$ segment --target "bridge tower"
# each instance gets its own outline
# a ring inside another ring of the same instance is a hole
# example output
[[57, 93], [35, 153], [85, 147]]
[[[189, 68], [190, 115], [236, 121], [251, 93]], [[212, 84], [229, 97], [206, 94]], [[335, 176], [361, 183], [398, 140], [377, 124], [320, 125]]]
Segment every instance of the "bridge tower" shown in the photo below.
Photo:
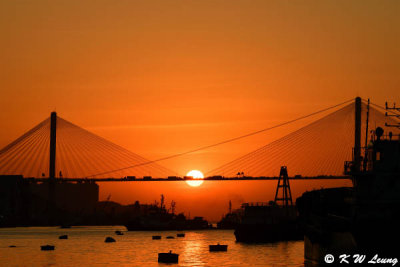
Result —
[[51, 114], [50, 121], [50, 153], [49, 172], [49, 179], [54, 179], [55, 177], [56, 154], [56, 132], [57, 118], [57, 114], [56, 112], [52, 112]]
[[[278, 203], [278, 201], [282, 201], [282, 205], [285, 206], [293, 205], [292, 198], [289, 181], [288, 175], [287, 168], [286, 166], [282, 166], [280, 170], [280, 174], [279, 176], [278, 183], [275, 196], [275, 203]], [[282, 197], [278, 197], [280, 187], [282, 191]], [[282, 180], [282, 185], [281, 183]]]
[[56, 148], [56, 132], [57, 116], [56, 112], [52, 112], [50, 118], [50, 152], [49, 171], [48, 194], [48, 222], [51, 226], [55, 223], [56, 203], [56, 186], [55, 182]]

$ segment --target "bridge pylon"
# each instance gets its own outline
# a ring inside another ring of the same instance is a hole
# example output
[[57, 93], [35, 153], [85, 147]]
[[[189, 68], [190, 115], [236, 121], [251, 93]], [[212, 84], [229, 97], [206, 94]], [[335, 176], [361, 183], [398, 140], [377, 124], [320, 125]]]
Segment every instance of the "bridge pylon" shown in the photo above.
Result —
[[55, 179], [56, 157], [56, 138], [57, 120], [57, 116], [56, 112], [52, 112], [50, 118], [50, 149], [49, 154], [50, 152], [49, 159], [50, 157], [49, 166], [49, 172], [48, 195], [48, 222], [51, 226], [55, 223], [56, 203], [56, 190]]
[[50, 118], [50, 155], [49, 160], [50, 158], [49, 165], [49, 176], [50, 180], [55, 178], [56, 158], [56, 139], [57, 119], [57, 114], [56, 112], [52, 112]]

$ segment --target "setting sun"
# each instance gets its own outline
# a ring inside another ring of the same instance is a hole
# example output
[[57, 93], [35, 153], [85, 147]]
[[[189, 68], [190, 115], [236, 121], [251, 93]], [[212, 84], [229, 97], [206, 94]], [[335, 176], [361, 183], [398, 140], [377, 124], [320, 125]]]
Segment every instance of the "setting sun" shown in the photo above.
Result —
[[197, 180], [190, 180], [186, 181], [187, 184], [194, 187], [200, 186], [204, 181], [203, 180], [204, 176], [202, 172], [198, 170], [192, 170], [187, 173], [187, 177], [188, 176], [194, 177], [192, 178]]

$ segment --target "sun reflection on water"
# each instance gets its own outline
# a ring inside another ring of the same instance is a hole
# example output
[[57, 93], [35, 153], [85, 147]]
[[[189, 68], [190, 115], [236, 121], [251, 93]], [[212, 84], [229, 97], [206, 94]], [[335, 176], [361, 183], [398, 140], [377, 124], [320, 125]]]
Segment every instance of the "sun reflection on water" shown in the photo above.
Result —
[[182, 260], [190, 266], [205, 266], [204, 255], [204, 249], [207, 245], [204, 241], [205, 237], [203, 233], [190, 233], [192, 234], [188, 235], [189, 240], [185, 240], [184, 243], [184, 248]]
[[[184, 238], [165, 239], [166, 236], [176, 236], [177, 231], [137, 232], [125, 232], [124, 226], [102, 227], [73, 227], [69, 229], [62, 229], [54, 227], [0, 228], [0, 261], [10, 263], [14, 266], [87, 266], [149, 266], [160, 267], [157, 261], [158, 253], [172, 251], [179, 254], [179, 264], [167, 265], [171, 266], [286, 266], [303, 266], [303, 241], [269, 244], [250, 245], [235, 242], [235, 238], [232, 230], [216, 230], [186, 231]], [[228, 245], [228, 252], [209, 252], [208, 245], [218, 243]], [[40, 245], [51, 244], [56, 246], [55, 251], [40, 252]], [[104, 238], [110, 235], [116, 239], [116, 243], [105, 243]], [[115, 230], [124, 230], [124, 236], [115, 236]], [[62, 234], [68, 234], [68, 240], [59, 240], [58, 237]], [[152, 235], [162, 235], [162, 240], [152, 240]], [[9, 248], [10, 245], [16, 245], [16, 248]]]

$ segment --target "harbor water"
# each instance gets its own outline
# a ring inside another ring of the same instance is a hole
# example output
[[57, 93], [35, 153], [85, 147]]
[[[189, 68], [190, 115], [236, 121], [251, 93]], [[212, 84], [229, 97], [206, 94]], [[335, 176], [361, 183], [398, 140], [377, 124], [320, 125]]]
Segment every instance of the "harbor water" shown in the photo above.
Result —
[[[176, 238], [177, 231], [143, 232], [125, 232], [125, 227], [119, 226], [92, 226], [88, 227], [74, 227], [67, 229], [51, 227], [0, 228], [0, 266], [165, 266], [304, 266], [304, 249], [303, 241], [281, 242], [270, 244], [247, 244], [237, 243], [232, 230], [215, 230], [185, 231], [185, 238]], [[157, 262], [158, 252], [168, 252], [179, 253], [179, 264], [162, 264]], [[228, 252], [209, 252], [209, 244], [228, 244]], [[40, 245], [55, 245], [55, 251], [40, 251]], [[116, 241], [115, 243], [104, 243], [106, 236], [112, 236]], [[152, 235], [162, 235], [162, 240], [152, 240]], [[68, 235], [68, 239], [64, 240], [57, 239], [62, 235]], [[124, 231], [124, 235], [115, 235], [116, 230]], [[174, 236], [174, 239], [166, 239], [167, 236]]]

